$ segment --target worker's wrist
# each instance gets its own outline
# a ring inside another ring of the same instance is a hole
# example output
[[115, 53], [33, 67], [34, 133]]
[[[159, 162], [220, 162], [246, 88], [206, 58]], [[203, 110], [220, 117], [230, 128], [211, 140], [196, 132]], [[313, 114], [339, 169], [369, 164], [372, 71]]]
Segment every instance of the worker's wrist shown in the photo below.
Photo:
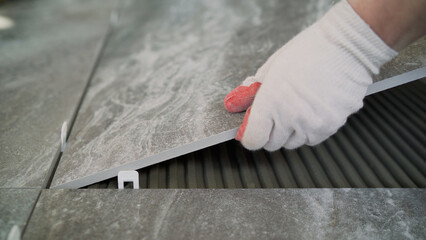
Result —
[[337, 4], [320, 20], [316, 24], [315, 28], [319, 31], [316, 35], [320, 34], [325, 37], [328, 42], [336, 46], [336, 52], [348, 54], [348, 56], [355, 62], [360, 63], [358, 66], [362, 68], [367, 69], [370, 73], [377, 74], [381, 66], [397, 55], [397, 52], [395, 51], [380, 38], [369, 26], [354, 10], [346, 0]]
[[399, 51], [425, 34], [426, 34], [426, 2], [418, 0], [405, 1], [395, 0], [376, 0], [372, 1], [360, 0], [348, 0], [348, 2], [354, 10], [371, 28], [386, 44], [395, 50]]

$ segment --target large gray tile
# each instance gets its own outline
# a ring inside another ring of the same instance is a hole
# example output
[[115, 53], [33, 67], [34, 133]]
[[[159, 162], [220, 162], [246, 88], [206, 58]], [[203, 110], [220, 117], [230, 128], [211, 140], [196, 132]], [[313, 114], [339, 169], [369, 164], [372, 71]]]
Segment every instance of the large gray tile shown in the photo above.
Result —
[[6, 239], [11, 229], [16, 224], [20, 229], [22, 231], [27, 222], [28, 219], [35, 203], [40, 190], [36, 189], [0, 189], [0, 240]]
[[116, 6], [114, 1], [93, 0], [87, 1], [61, 0], [41, 0], [39, 1], [8, 1], [1, 3], [0, 15], [10, 18], [14, 23], [14, 27], [4, 30], [0, 30], [0, 161], [0, 187], [35, 187], [40, 188], [45, 182], [53, 161], [58, 153], [61, 126], [64, 121], [70, 121], [76, 109], [108, 28], [110, 11]]
[[285, 190], [279, 189], [263, 190], [118, 190], [43, 190], [42, 194], [26, 230], [24, 239], [405, 239], [425, 239], [426, 214], [425, 203], [426, 194], [425, 190], [395, 189], [390, 190], [372, 189], [342, 190], [324, 189]]
[[115, 176], [119, 170], [137, 169], [193, 151], [231, 139], [235, 136], [236, 130], [243, 118], [243, 114], [230, 114], [223, 107], [223, 98], [247, 76], [252, 75], [268, 56], [328, 10], [332, 1], [218, 1], [209, 1], [126, 1], [120, 14], [119, 21], [107, 46], [79, 115], [67, 149], [59, 165], [53, 181], [53, 188], [77, 188]]

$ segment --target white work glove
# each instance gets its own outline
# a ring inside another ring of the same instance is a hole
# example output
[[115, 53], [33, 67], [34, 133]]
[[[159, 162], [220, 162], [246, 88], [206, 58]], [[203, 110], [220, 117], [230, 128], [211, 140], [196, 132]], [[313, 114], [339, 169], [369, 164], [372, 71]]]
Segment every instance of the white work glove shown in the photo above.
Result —
[[359, 17], [346, 0], [335, 5], [324, 17], [295, 37], [271, 56], [263, 66], [259, 69], [254, 77], [248, 77], [243, 84], [232, 91], [225, 99], [225, 107], [232, 112], [238, 112], [243, 111], [250, 107], [236, 137], [248, 149], [253, 150], [263, 148], [270, 151], [277, 150], [283, 146], [288, 149], [294, 149], [304, 144], [315, 145], [326, 139], [337, 131], [345, 123], [348, 116], [357, 111], [363, 106], [363, 101], [367, 88], [372, 82], [372, 73], [377, 74], [381, 66], [398, 54], [383, 42], [363, 20]]

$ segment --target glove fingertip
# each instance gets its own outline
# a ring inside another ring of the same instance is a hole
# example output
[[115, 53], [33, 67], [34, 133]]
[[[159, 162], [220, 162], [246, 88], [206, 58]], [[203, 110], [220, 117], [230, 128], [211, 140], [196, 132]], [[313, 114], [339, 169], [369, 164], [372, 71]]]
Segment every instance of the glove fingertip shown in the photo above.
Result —
[[241, 128], [240, 126], [241, 133], [237, 134], [237, 137], [244, 147], [250, 150], [257, 150], [263, 147], [268, 142], [270, 134], [272, 127], [272, 121], [268, 118], [263, 115], [258, 113], [255, 115], [250, 114], [251, 108], [246, 115], [245, 120]]
[[250, 113], [251, 108], [249, 107], [246, 112], [243, 122], [239, 129], [235, 138], [237, 140], [241, 142], [247, 125], [248, 120]]
[[254, 100], [256, 94], [262, 83], [256, 82], [248, 86], [239, 86], [233, 90], [225, 97], [224, 101], [224, 105], [226, 109], [230, 112], [235, 113], [244, 111], [249, 107], [250, 107]]

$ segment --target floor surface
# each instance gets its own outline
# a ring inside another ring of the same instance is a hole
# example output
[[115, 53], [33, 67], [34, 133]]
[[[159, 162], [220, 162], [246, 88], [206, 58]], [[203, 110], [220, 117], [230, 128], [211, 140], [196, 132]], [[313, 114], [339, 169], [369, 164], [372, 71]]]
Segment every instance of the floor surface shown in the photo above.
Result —
[[[242, 115], [228, 114], [222, 106], [223, 97], [247, 76], [252, 75], [271, 53], [325, 13], [333, 1], [254, 1], [194, 1], [189, 4], [185, 1], [28, 0], [24, 1], [2, 0], [0, 4], [0, 16], [14, 23], [7, 29], [0, 30], [0, 239], [4, 239], [14, 224], [23, 229], [25, 239], [79, 238], [83, 235], [108, 238], [131, 237], [139, 231], [149, 237], [202, 236], [209, 234], [254, 238], [260, 236], [309, 236], [311, 230], [323, 230], [320, 236], [353, 236], [344, 234], [367, 234], [372, 237], [404, 236], [424, 239], [425, 232], [417, 229], [424, 224], [424, 190], [367, 190], [363, 192], [339, 190], [316, 190], [312, 192], [276, 190], [270, 192], [238, 190], [230, 192], [218, 191], [160, 191], [46, 190], [54, 174], [53, 187], [80, 187], [114, 176], [122, 167], [136, 169], [233, 138], [236, 128], [242, 120]], [[375, 92], [426, 76], [425, 40], [421, 39], [405, 50], [393, 61], [384, 67]], [[63, 121], [69, 122], [69, 142], [64, 155], [60, 154], [60, 134]], [[332, 226], [341, 226], [344, 232], [325, 230], [326, 223]], [[330, 204], [330, 198], [335, 206], [341, 206], [337, 212]], [[348, 217], [348, 222], [338, 217], [340, 213]], [[287, 231], [286, 222], [296, 227]], [[34, 208], [41, 190], [41, 199]], [[178, 233], [172, 226], [181, 227]], [[382, 215], [374, 209], [382, 209]], [[31, 223], [25, 227], [29, 217]]]
[[43, 190], [23, 238], [26, 239], [206, 239], [424, 239], [426, 235], [424, 228], [426, 221], [426, 192], [422, 190], [394, 189], [309, 189], [297, 190], [271, 189], [241, 190], [145, 190], [141, 191], [123, 190]]

